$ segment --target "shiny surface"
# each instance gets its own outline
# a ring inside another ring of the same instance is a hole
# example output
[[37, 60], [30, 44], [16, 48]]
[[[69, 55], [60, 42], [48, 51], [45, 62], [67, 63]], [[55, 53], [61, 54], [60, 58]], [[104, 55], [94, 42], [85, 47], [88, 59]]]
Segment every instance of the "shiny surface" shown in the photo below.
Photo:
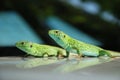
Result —
[[120, 78], [120, 58], [113, 59], [107, 58], [83, 58], [79, 60], [73, 59], [68, 60], [66, 59], [61, 59], [59, 60], [55, 58], [48, 59], [46, 58], [43, 59], [39, 58], [28, 58], [23, 60], [22, 58], [18, 57], [17, 58], [13, 57], [1, 57], [0, 60], [0, 80], [39, 80], [37, 79], [42, 80], [76, 80], [81, 79], [88, 80], [119, 80]]

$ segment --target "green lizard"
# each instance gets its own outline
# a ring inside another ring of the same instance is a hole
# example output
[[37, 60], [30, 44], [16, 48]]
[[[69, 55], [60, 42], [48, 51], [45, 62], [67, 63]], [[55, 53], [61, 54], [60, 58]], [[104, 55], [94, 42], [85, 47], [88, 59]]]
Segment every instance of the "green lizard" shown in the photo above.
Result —
[[79, 41], [77, 40], [72, 38], [63, 32], [59, 30], [50, 30], [49, 33], [50, 37], [56, 41], [56, 43], [57, 43], [62, 47], [65, 49], [66, 49], [67, 53], [68, 56], [71, 51], [76, 51], [76, 53], [77, 53], [79, 57], [84, 56], [91, 56], [95, 57], [104, 56], [106, 55], [110, 57], [117, 57], [115, 56], [119, 57], [118, 56], [120, 57], [120, 54], [119, 54], [115, 52], [113, 53], [115, 54], [111, 53], [111, 51], [106, 50], [96, 46], [82, 42], [83, 41]]
[[43, 57], [46, 55], [50, 56], [48, 57], [53, 56], [57, 56], [58, 58], [63, 57], [67, 56], [66, 55], [66, 51], [64, 49], [52, 46], [48, 45], [44, 45], [31, 42], [27, 41], [20, 41], [15, 44], [17, 48], [18, 48], [23, 51], [26, 52], [26, 53], [34, 56]]

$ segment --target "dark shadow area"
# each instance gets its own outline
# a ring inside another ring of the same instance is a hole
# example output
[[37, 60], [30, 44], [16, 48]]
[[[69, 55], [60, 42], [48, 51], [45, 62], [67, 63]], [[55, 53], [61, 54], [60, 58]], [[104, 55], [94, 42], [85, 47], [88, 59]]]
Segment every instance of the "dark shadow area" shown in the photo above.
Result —
[[[93, 38], [95, 38], [93, 39], [102, 43], [101, 45], [98, 45], [103, 48], [111, 50], [120, 51], [120, 10], [119, 5], [120, 1], [119, 0], [111, 1], [97, 0], [69, 0], [44, 0], [45, 1], [37, 0], [1, 0], [0, 3], [0, 13], [5, 12], [5, 13], [10, 12], [15, 12], [21, 16], [19, 17], [22, 17], [24, 21], [22, 22], [26, 22], [29, 26], [29, 27], [32, 31], [29, 32], [34, 32], [37, 37], [38, 43], [47, 44], [51, 45], [58, 46], [48, 35], [48, 30], [53, 29], [60, 29], [57, 27], [51, 27], [51, 25], [47, 24], [46, 19], [47, 21], [48, 17], [54, 16], [62, 20], [66, 23], [72, 25], [72, 27], [73, 27], [78, 30], [78, 32], [82, 31], [85, 34]], [[4, 21], [5, 26], [0, 24], [0, 34], [4, 36], [0, 36], [0, 56], [22, 56], [26, 53], [24, 53], [16, 48], [17, 47], [13, 47], [16, 39], [16, 43], [19, 40], [26, 40], [25, 36], [19, 38], [20, 35], [27, 35], [26, 34], [21, 34], [28, 30], [21, 31], [21, 33], [18, 33], [21, 30], [19, 28], [23, 29], [22, 26], [14, 25], [13, 24], [17, 24], [13, 22], [15, 21], [7, 22], [6, 20], [8, 20], [0, 14], [0, 18], [5, 19], [5, 20], [0, 20], [0, 23], [2, 23], [2, 21]], [[10, 37], [7, 42], [12, 41], [9, 43], [14, 44], [12, 45], [4, 45], [4, 37]], [[17, 36], [10, 36], [9, 31], [8, 29], [12, 29], [14, 34], [20, 34]], [[34, 37], [30, 36], [31, 39], [27, 38], [29, 41], [33, 40], [33, 42], [34, 42], [36, 38], [32, 39]], [[66, 32], [73, 29], [69, 28], [65, 30], [67, 31]], [[92, 14], [88, 11], [93, 10]], [[75, 33], [74, 31], [69, 34]], [[95, 10], [97, 10], [98, 11], [94, 13]], [[10, 25], [11, 28], [8, 28], [9, 25]], [[2, 27], [7, 27], [5, 28], [3, 29]], [[14, 30], [15, 28], [18, 30]], [[81, 37], [83, 36], [79, 36], [77, 37]], [[14, 23], [11, 24], [11, 22], [12, 22]], [[38, 41], [42, 41], [43, 42], [40, 42]], [[8, 24], [7, 26], [5, 25], [7, 24]], [[75, 2], [78, 1], [80, 2]], [[55, 24], [58, 25], [60, 24]], [[84, 34], [83, 37], [84, 39]], [[6, 36], [5, 34], [6, 32]]]
[[24, 53], [24, 52], [20, 50], [15, 47], [0, 47], [0, 55], [1, 57], [10, 56], [18, 57], [19, 56], [24, 57], [26, 53]]

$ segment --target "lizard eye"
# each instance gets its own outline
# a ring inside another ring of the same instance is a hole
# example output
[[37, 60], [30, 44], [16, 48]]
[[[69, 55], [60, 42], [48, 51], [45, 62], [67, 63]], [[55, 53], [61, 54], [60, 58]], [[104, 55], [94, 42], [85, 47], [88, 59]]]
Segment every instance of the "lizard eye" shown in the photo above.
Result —
[[55, 31], [55, 33], [58, 33], [58, 31]]
[[30, 45], [30, 48], [34, 47], [32, 46], [34, 45]]
[[63, 37], [65, 38], [67, 36], [64, 35]]
[[20, 43], [23, 45], [26, 43], [22, 42]]

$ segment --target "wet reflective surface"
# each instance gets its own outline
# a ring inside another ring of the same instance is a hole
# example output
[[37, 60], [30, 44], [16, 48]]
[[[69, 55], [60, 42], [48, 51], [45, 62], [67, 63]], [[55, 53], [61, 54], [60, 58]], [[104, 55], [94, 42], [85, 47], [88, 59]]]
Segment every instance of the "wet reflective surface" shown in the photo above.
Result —
[[0, 80], [37, 80], [35, 79], [43, 80], [41, 79], [48, 80], [73, 80], [77, 79], [94, 80], [94, 79], [101, 80], [120, 80], [120, 58], [114, 58], [116, 59], [110, 58], [105, 58], [107, 57], [99, 58], [83, 58], [79, 60], [73, 59], [68, 60], [66, 59], [62, 59], [58, 60], [57, 58], [49, 58], [51, 59], [43, 58], [45, 59], [37, 58], [28, 58], [23, 60], [22, 58], [18, 57], [17, 58], [13, 57], [1, 57], [0, 60]]

